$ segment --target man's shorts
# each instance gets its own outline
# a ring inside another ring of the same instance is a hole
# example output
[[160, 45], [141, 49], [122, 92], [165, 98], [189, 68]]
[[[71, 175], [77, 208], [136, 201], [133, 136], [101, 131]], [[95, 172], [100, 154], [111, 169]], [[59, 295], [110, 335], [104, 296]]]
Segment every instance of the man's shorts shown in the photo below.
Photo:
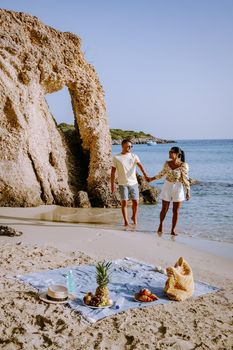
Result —
[[185, 195], [183, 185], [179, 182], [177, 182], [173, 183], [166, 180], [163, 185], [162, 190], [160, 196], [161, 199], [165, 201], [171, 202], [180, 202], [185, 200]]
[[138, 200], [139, 198], [139, 189], [138, 184], [134, 184], [136, 185], [119, 185], [119, 189], [121, 200], [130, 200], [128, 199], [134, 200]]

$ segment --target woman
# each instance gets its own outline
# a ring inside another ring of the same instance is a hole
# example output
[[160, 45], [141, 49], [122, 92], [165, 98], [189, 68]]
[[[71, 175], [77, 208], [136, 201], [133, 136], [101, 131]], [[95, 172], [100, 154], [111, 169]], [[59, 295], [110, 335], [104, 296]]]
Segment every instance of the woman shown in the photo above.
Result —
[[[185, 155], [183, 150], [178, 147], [172, 147], [169, 152], [169, 156], [170, 160], [165, 162], [162, 170], [158, 174], [153, 177], [147, 179], [148, 182], [156, 180], [166, 176], [166, 180], [162, 188], [161, 194], [162, 204], [162, 208], [160, 214], [160, 224], [157, 231], [160, 236], [163, 231], [163, 222], [166, 216], [171, 200], [173, 203], [173, 215], [172, 222], [171, 235], [177, 235], [175, 231], [178, 219], [179, 211], [182, 201], [190, 199], [190, 186], [188, 173], [189, 171], [189, 167], [187, 163], [185, 163]], [[185, 196], [184, 189], [187, 191]]]

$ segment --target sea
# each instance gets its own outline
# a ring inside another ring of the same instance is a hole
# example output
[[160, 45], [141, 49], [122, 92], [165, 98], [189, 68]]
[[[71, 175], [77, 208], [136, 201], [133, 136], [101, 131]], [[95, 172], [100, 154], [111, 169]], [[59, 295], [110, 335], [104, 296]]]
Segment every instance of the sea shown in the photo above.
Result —
[[[186, 157], [186, 161], [189, 165], [191, 178], [199, 181], [199, 183], [191, 186], [191, 199], [182, 203], [179, 220], [177, 227], [177, 233], [186, 236], [233, 243], [233, 139], [228, 139], [224, 140], [178, 140], [176, 144], [158, 144], [151, 146], [145, 144], [141, 145], [134, 144], [132, 152], [138, 155], [141, 162], [144, 168], [150, 176], [153, 176], [161, 170], [164, 163], [168, 158], [168, 152], [171, 146], [177, 146], [183, 149]], [[156, 232], [159, 222], [159, 215], [161, 208], [161, 199], [157, 205], [140, 205], [138, 215], [138, 225], [137, 230], [144, 232]], [[164, 229], [165, 233], [170, 233], [172, 214], [172, 205], [164, 222]], [[163, 178], [149, 184], [160, 189], [164, 181]], [[121, 152], [121, 146], [115, 145], [112, 148], [113, 155]]]

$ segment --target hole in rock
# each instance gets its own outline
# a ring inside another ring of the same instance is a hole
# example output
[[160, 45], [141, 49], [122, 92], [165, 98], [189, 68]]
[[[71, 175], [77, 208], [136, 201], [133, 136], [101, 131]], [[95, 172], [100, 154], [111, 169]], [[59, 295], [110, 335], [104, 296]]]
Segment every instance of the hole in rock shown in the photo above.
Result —
[[[69, 180], [70, 185], [76, 190], [86, 190], [86, 182], [88, 174], [89, 159], [89, 155], [86, 151], [84, 154], [82, 147], [82, 141], [80, 137], [79, 130], [74, 126], [75, 122], [74, 112], [73, 112], [70, 93], [67, 87], [64, 87], [63, 89], [45, 96], [46, 101], [50, 112], [57, 124], [57, 126], [60, 131], [64, 136], [64, 141], [70, 152], [67, 159], [67, 165], [70, 179]], [[53, 167], [56, 163], [53, 157], [53, 153], [50, 152], [49, 156], [49, 162]]]
[[58, 125], [62, 123], [71, 124], [69, 125], [74, 125], [74, 116], [72, 108], [71, 99], [69, 92], [67, 87], [64, 87], [63, 89], [51, 94], [47, 94], [45, 97], [49, 107], [49, 109], [52, 115], [55, 119]]

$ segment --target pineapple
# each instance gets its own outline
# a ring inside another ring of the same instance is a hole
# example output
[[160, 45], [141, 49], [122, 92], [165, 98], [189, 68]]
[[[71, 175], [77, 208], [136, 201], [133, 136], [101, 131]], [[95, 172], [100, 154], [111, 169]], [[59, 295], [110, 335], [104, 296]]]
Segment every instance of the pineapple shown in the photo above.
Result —
[[106, 306], [110, 304], [111, 303], [109, 295], [109, 291], [107, 286], [110, 281], [110, 275], [109, 271], [112, 263], [110, 262], [98, 262], [96, 266], [96, 281], [98, 285], [95, 295], [100, 299], [100, 303], [99, 306]]

